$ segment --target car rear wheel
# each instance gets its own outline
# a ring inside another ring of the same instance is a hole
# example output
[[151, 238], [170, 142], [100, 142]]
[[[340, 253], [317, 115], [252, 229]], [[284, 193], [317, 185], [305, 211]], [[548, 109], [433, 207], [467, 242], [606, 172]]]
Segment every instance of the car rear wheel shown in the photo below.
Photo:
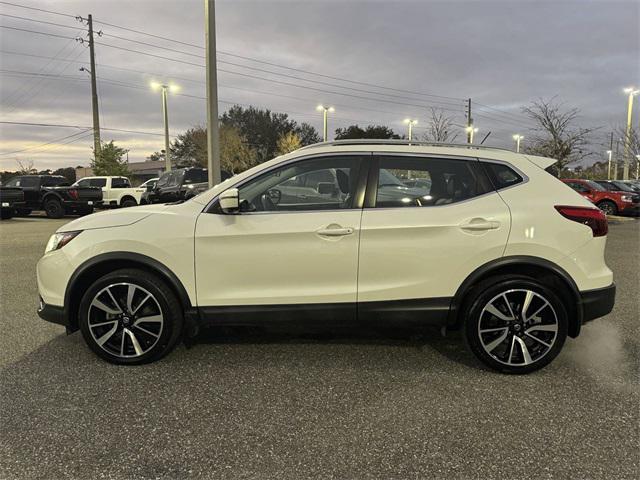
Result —
[[136, 201], [133, 199], [126, 199], [121, 202], [121, 207], [123, 208], [132, 207], [137, 205]]
[[596, 205], [607, 215], [615, 215], [619, 212], [618, 211], [617, 205], [613, 202], [608, 200], [605, 200], [600, 202]]
[[64, 217], [65, 211], [60, 201], [56, 199], [50, 199], [45, 202], [44, 207], [47, 217], [57, 219]]
[[513, 276], [493, 279], [485, 282], [472, 291], [465, 310], [465, 338], [472, 352], [485, 364], [494, 369], [505, 373], [522, 374], [537, 370], [549, 364], [559, 353], [566, 339], [568, 322], [566, 310], [563, 304], [553, 292], [537, 281], [528, 277]]
[[122, 269], [104, 276], [93, 283], [85, 293], [80, 304], [79, 317], [80, 328], [87, 344], [98, 356], [112, 363], [133, 365], [147, 363], [160, 359], [173, 349], [182, 331], [183, 315], [180, 303], [166, 283], [156, 276], [145, 271], [134, 269]]

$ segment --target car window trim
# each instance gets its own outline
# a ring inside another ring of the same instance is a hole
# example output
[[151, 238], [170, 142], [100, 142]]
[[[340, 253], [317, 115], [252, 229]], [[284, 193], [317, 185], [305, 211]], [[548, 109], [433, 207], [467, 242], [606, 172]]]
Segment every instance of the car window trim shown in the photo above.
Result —
[[[354, 206], [350, 208], [314, 210], [297, 210], [266, 212], [243, 212], [238, 215], [262, 215], [306, 213], [339, 212], [358, 210], [362, 210], [364, 206], [364, 200], [368, 175], [371, 167], [371, 162], [369, 159], [373, 157], [373, 152], [365, 150], [366, 151], [332, 152], [327, 152], [311, 154], [293, 158], [284, 162], [279, 163], [268, 168], [260, 171], [228, 187], [240, 189], [242, 186], [260, 176], [289, 165], [299, 162], [328, 157], [334, 157], [355, 156], [364, 158], [360, 166], [359, 178], [356, 188], [357, 192], [354, 199]], [[203, 209], [202, 213], [218, 214], [222, 214], [218, 207], [218, 196], [224, 192], [220, 192]]]

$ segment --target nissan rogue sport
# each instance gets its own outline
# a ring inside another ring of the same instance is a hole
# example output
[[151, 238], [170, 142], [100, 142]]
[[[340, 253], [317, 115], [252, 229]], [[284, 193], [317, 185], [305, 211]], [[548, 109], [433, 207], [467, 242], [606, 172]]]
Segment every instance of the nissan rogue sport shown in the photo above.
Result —
[[462, 329], [470, 350], [486, 365], [505, 373], [527, 373], [545, 366], [558, 355], [567, 337], [578, 337], [583, 324], [612, 311], [615, 293], [611, 272], [603, 260], [608, 224], [603, 213], [580, 195], [545, 171], [555, 160], [476, 146], [452, 146], [386, 141], [338, 141], [309, 146], [254, 167], [187, 201], [99, 213], [67, 223], [52, 236], [37, 267], [41, 318], [64, 325], [68, 331], [80, 330], [88, 346], [103, 359], [117, 364], [138, 364], [163, 358], [180, 340], [193, 338], [205, 325], [264, 325], [272, 323], [339, 325], [434, 325], [444, 329]]

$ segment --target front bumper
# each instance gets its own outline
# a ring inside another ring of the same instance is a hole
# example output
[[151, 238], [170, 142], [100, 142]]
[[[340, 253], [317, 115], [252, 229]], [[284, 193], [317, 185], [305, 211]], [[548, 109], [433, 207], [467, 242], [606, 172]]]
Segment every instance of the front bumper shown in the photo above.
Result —
[[62, 325], [68, 328], [70, 327], [68, 315], [65, 315], [64, 307], [60, 306], [56, 306], [45, 304], [41, 297], [39, 303], [37, 312], [40, 317], [44, 320], [57, 324]]
[[640, 203], [632, 203], [634, 204], [629, 204], [623, 208], [623, 209], [619, 212], [623, 214], [634, 215], [640, 215]]
[[582, 319], [583, 324], [597, 318], [602, 317], [610, 313], [614, 307], [616, 290], [615, 282], [607, 287], [580, 292], [582, 309], [583, 314]]
[[63, 205], [66, 209], [73, 210], [84, 209], [92, 207], [101, 207], [103, 204], [103, 200], [95, 200], [89, 205], [89, 201], [85, 201], [81, 200], [82, 201], [63, 201]]

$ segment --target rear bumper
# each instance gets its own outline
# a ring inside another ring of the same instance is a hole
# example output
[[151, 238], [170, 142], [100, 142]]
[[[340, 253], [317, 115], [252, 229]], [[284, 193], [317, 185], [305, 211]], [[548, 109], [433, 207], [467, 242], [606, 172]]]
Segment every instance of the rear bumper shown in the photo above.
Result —
[[89, 204], [89, 201], [83, 200], [79, 201], [64, 201], [63, 206], [68, 209], [83, 209], [93, 207], [98, 207], [102, 206], [103, 202], [102, 200], [93, 200], [91, 204]]
[[583, 314], [582, 319], [582, 323], [585, 323], [608, 314], [612, 311], [615, 301], [616, 288], [615, 283], [613, 283], [607, 287], [580, 292], [582, 309]]

